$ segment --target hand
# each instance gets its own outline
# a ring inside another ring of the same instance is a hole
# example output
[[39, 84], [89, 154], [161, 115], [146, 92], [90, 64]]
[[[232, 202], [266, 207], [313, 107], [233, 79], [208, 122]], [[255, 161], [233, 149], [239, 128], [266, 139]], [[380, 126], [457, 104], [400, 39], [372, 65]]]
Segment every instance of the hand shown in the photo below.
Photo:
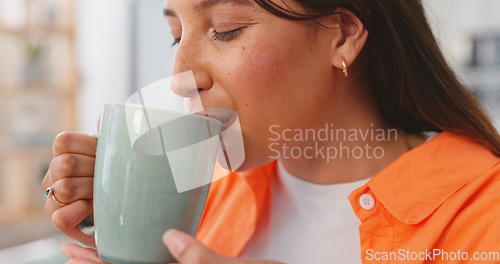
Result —
[[94, 238], [81, 232], [77, 225], [86, 217], [92, 213], [93, 181], [95, 158], [97, 143], [96, 139], [88, 135], [71, 132], [65, 132], [57, 136], [54, 142], [53, 149], [53, 154], [54, 158], [47, 173], [44, 178], [42, 184], [44, 190], [51, 186], [53, 190], [53, 194], [56, 199], [47, 199], [45, 206], [45, 211], [52, 217], [52, 221], [55, 227], [61, 232], [89, 246], [95, 247]]
[[281, 263], [269, 260], [265, 260], [242, 258], [233, 258], [220, 255], [212, 251], [189, 235], [185, 233], [175, 230], [169, 230], [164, 234], [163, 240], [171, 253], [181, 264], [279, 264]]
[[[233, 258], [220, 255], [212, 251], [187, 234], [176, 230], [169, 230], [164, 235], [163, 240], [165, 244], [174, 257], [178, 260], [180, 264], [280, 264], [279, 262], [264, 260], [240, 258]], [[95, 249], [84, 248], [74, 244], [66, 244], [61, 250], [66, 257], [70, 258], [70, 261], [66, 264], [102, 264], [107, 263], [100, 259], [99, 258]]]
[[98, 256], [96, 249], [92, 248], [85, 248], [80, 246], [76, 244], [65, 244], [61, 249], [62, 254], [70, 260], [65, 264], [108, 264], [108, 262], [101, 260]]

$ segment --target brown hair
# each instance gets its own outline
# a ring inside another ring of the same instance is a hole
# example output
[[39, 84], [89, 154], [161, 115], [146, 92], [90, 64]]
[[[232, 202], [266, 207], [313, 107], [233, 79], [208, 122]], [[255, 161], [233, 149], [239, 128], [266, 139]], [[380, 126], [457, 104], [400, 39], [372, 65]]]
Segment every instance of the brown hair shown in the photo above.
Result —
[[447, 131], [473, 139], [488, 148], [496, 155], [500, 157], [500, 136], [476, 99], [459, 81], [441, 53], [427, 20], [421, 0], [296, 0], [307, 12], [300, 13], [290, 9], [281, 7], [269, 0], [253, 0], [259, 5], [277, 16], [292, 20], [311, 21], [334, 13], [335, 8], [341, 7], [354, 13], [361, 21], [369, 33], [365, 47], [351, 67], [354, 72], [366, 79], [366, 83], [371, 86], [386, 119], [392, 126], [400, 128], [409, 133], [419, 133], [423, 131]]

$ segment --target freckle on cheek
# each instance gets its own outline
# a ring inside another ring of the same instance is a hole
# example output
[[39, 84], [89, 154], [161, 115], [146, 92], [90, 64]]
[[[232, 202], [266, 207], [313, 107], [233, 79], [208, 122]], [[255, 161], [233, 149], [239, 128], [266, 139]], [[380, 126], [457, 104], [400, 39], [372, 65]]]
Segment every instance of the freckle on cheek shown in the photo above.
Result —
[[247, 49], [246, 52], [242, 53], [242, 63], [240, 66], [244, 68], [247, 74], [259, 76], [262, 78], [274, 76], [275, 77], [282, 70], [283, 64], [278, 52], [266, 51], [252, 51]]

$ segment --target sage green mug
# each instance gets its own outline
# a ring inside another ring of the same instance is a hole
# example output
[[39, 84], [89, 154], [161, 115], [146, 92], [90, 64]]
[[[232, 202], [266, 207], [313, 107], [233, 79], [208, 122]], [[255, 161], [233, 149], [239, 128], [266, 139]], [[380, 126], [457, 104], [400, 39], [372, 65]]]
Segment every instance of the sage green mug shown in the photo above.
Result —
[[174, 228], [196, 236], [206, 201], [219, 146], [219, 135], [221, 131], [221, 121], [194, 114], [187, 114], [158, 109], [147, 109], [139, 105], [119, 104], [106, 104], [103, 109], [98, 140], [94, 179], [94, 215], [95, 237], [99, 258], [114, 263], [163, 263], [176, 262], [162, 242], [162, 236], [167, 229]]

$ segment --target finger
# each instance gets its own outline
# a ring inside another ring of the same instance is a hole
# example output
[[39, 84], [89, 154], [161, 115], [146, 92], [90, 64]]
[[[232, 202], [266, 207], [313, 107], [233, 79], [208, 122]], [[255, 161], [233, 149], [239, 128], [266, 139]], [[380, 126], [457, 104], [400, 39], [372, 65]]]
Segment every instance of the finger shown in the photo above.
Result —
[[[86, 156], [95, 157], [97, 143], [96, 139], [88, 135], [71, 132], [65, 132], [58, 135], [54, 141], [53, 152], [54, 156], [58, 156], [64, 153], [80, 154]], [[42, 186], [45, 190], [54, 183], [59, 178], [53, 179], [51, 178], [56, 176], [51, 176], [51, 170], [54, 171], [55, 169], [51, 167], [45, 176], [42, 182]], [[89, 168], [93, 169], [93, 165], [87, 167], [82, 164], [81, 167], [85, 168]], [[82, 176], [90, 176], [94, 173], [90, 173]], [[65, 176], [73, 176], [73, 175], [67, 175]], [[64, 168], [69, 166], [63, 166]], [[74, 175], [75, 177], [80, 175]], [[61, 162], [60, 160], [57, 162]]]
[[91, 261], [87, 263], [104, 263], [106, 263], [98, 257], [97, 251], [93, 248], [85, 248], [80, 246], [76, 244], [66, 244], [61, 248], [61, 252], [67, 257], [73, 260], [73, 262], [84, 263], [86, 263], [81, 261]]
[[55, 228], [69, 236], [89, 246], [95, 246], [94, 237], [86, 235], [78, 228], [78, 224], [84, 219], [92, 213], [92, 201], [86, 200], [79, 200], [66, 206], [64, 206], [56, 210], [52, 215], [52, 221]]
[[219, 264], [228, 263], [228, 258], [215, 253], [206, 247], [189, 235], [179, 231], [171, 229], [166, 232], [163, 238], [165, 244], [169, 250], [179, 263], [200, 264]]
[[[80, 178], [65, 178], [58, 181], [53, 185], [52, 197], [47, 197], [45, 204], [45, 211], [48, 216], [52, 216], [54, 212], [60, 209], [65, 206], [72, 206], [69, 210], [73, 211], [74, 205], [70, 205], [79, 200], [86, 200], [86, 202], [92, 204], [91, 202], [93, 198], [93, 185], [94, 177], [82, 177]], [[59, 201], [60, 203], [56, 202], [55, 200]], [[88, 216], [89, 212], [85, 215]], [[82, 205], [76, 205], [77, 207]]]
[[179, 231], [171, 229], [166, 232], [163, 237], [163, 240], [172, 254], [180, 263], [191, 264], [229, 264], [233, 263], [244, 264], [284, 264], [282, 263], [270, 260], [239, 258], [232, 258], [220, 255], [212, 251], [189, 235]]
[[[52, 216], [54, 212], [58, 210], [64, 206], [64, 205], [58, 203], [54, 201], [54, 199], [50, 197], [47, 197], [47, 199], [45, 203], [45, 210], [47, 214], [47, 215]], [[46, 194], [46, 189], [45, 192], [44, 190], [45, 194]], [[53, 193], [52, 195], [54, 195]]]
[[78, 177], [93, 176], [95, 162], [95, 158], [79, 154], [63, 154], [53, 159], [49, 169], [44, 178], [42, 182], [42, 186], [43, 190], [45, 190], [59, 180], [63, 178], [72, 177]]
[[42, 187], [45, 189], [53, 185], [58, 180], [63, 178], [70, 177], [93, 176], [94, 173], [95, 157], [88, 156], [80, 154], [61, 154], [53, 159], [50, 166], [48, 171], [45, 176], [42, 182]]
[[49, 187], [51, 186], [50, 167], [48, 171], [47, 171], [45, 176], [42, 181], [42, 186], [43, 190], [45, 190]]
[[88, 135], [74, 132], [63, 132], [57, 136], [54, 142], [53, 149], [53, 155], [58, 156], [64, 153], [73, 153], [85, 155], [90, 156], [95, 156], [97, 141], [96, 139]]
[[56, 211], [62, 208], [63, 206], [63, 205], [56, 203], [52, 198], [48, 198], [47, 196], [47, 199], [45, 203], [45, 210], [47, 214], [47, 215], [51, 217], [54, 213]]
[[238, 260], [238, 264], [286, 264], [284, 263], [271, 260], [257, 259], [243, 258], [239, 258]]
[[57, 200], [63, 203], [68, 204], [74, 202], [78, 200], [88, 200], [93, 198], [93, 177], [79, 177], [77, 178], [64, 178], [54, 183], [52, 187], [53, 193]]
[[105, 263], [103, 262], [97, 262], [86, 259], [71, 259], [65, 264], [96, 264]]
[[95, 157], [79, 154], [73, 154], [65, 153], [67, 154], [62, 154], [54, 158], [51, 163], [49, 171], [52, 182], [55, 182], [60, 179], [66, 177], [93, 176], [94, 172]]

